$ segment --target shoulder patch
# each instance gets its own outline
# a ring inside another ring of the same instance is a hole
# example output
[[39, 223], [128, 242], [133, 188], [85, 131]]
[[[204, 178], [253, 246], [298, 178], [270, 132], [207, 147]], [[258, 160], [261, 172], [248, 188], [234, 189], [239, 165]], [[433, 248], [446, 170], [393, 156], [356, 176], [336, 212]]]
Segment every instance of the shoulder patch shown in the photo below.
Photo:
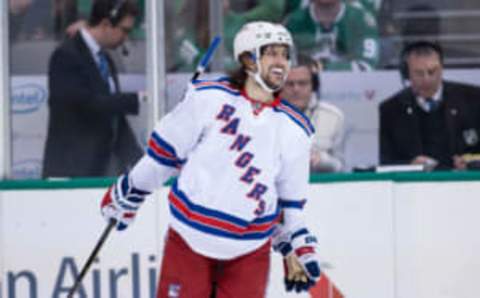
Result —
[[308, 136], [310, 136], [314, 134], [315, 130], [309, 119], [298, 109], [291, 104], [284, 100], [280, 100], [282, 101], [273, 109], [276, 111], [281, 112], [285, 114], [296, 124], [302, 128]]
[[217, 80], [198, 80], [193, 82], [193, 85], [196, 91], [212, 90], [213, 89], [220, 90], [228, 93], [235, 96], [239, 96], [241, 92], [237, 89], [232, 87], [227, 78], [221, 78]]

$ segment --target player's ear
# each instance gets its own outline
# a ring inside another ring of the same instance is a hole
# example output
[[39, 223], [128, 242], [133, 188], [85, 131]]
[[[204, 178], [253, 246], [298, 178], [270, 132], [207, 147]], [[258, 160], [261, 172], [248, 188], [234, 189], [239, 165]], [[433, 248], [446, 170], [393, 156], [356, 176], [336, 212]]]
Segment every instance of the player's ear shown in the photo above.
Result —
[[257, 66], [255, 60], [255, 59], [251, 53], [246, 52], [242, 54], [239, 59], [244, 67], [246, 68], [244, 69], [254, 72], [258, 71], [257, 70]]

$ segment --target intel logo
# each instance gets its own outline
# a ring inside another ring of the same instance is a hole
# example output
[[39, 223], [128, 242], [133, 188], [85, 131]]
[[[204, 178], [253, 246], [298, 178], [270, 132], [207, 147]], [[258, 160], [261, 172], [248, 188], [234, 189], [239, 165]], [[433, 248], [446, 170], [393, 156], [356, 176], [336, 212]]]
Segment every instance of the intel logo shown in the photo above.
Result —
[[45, 87], [39, 84], [31, 83], [13, 87], [11, 96], [12, 100], [12, 113], [31, 113], [39, 109], [42, 104], [46, 101], [47, 95], [47, 91]]
[[12, 173], [14, 178], [17, 179], [36, 179], [40, 178], [41, 174], [41, 170], [42, 164], [40, 159], [24, 159], [26, 160], [21, 160], [14, 163], [12, 167]]

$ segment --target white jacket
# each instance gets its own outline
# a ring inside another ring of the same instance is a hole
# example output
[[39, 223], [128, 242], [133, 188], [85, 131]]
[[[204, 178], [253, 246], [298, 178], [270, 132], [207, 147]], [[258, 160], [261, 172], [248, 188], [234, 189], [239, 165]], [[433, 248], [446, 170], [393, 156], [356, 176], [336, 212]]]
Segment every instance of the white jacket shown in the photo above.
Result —
[[344, 166], [343, 153], [343, 146], [345, 121], [343, 112], [335, 106], [326, 102], [317, 100], [316, 96], [312, 96], [310, 105], [305, 113], [310, 120], [315, 129], [315, 133], [313, 139], [311, 153], [311, 162], [310, 164], [312, 172], [337, 172], [342, 171]]

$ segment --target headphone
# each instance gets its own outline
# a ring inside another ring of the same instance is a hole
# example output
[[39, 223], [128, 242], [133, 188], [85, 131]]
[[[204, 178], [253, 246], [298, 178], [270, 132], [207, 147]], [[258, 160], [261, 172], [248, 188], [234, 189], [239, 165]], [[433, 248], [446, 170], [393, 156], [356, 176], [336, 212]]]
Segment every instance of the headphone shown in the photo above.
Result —
[[313, 71], [311, 71], [311, 78], [312, 88], [314, 92], [318, 92], [319, 91], [320, 83], [320, 77], [318, 73]]
[[113, 4], [111, 9], [108, 14], [109, 21], [113, 24], [111, 25], [115, 25], [118, 23], [119, 19], [119, 13], [122, 7], [126, 2], [128, 0], [112, 0]]
[[[127, 1], [128, 0], [113, 0], [113, 4], [111, 9], [108, 14], [108, 18], [111, 24], [114, 26], [120, 21], [119, 17], [120, 15], [120, 11], [123, 6]], [[129, 54], [129, 50], [125, 44], [121, 44], [121, 52], [123, 56], [128, 56]]]
[[402, 81], [404, 82], [409, 80], [409, 74], [408, 61], [407, 61], [410, 54], [417, 51], [426, 49], [431, 50], [438, 54], [441, 63], [443, 66], [443, 50], [439, 44], [434, 42], [426, 41], [418, 41], [407, 44], [401, 51], [399, 69]]

